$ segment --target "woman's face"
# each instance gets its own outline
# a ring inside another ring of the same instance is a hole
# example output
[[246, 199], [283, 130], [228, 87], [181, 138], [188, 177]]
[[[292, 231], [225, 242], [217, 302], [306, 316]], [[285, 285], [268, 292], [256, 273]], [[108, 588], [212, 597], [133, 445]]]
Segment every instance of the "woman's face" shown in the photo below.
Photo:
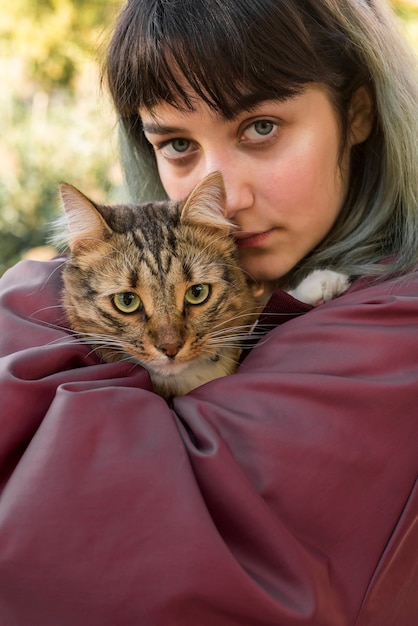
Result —
[[168, 104], [162, 103], [149, 110], [140, 110], [145, 135], [154, 148], [160, 177], [168, 196], [175, 200], [183, 199], [199, 181], [211, 172], [220, 171], [224, 177], [227, 195], [227, 216], [238, 225], [237, 241], [242, 266], [255, 280], [270, 281], [285, 275], [321, 241], [333, 225], [340, 211], [347, 191], [349, 151], [355, 140], [349, 141], [343, 158], [339, 160], [341, 132], [337, 115], [325, 88], [319, 85], [311, 85], [301, 94], [284, 101], [262, 101], [251, 110], [240, 112], [232, 122], [215, 113], [202, 101], [196, 100], [195, 111], [180, 111]]

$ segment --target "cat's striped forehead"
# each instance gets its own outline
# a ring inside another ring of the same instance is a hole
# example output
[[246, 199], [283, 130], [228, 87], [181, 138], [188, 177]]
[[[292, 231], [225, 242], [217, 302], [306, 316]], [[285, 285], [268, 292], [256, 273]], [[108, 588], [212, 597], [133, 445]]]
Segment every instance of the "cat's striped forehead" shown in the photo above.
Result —
[[152, 203], [138, 207], [128, 206], [118, 207], [104, 216], [113, 233], [102, 242], [100, 254], [96, 260], [102, 268], [96, 273], [103, 278], [99, 282], [105, 282], [113, 275], [113, 282], [117, 278], [120, 289], [135, 289], [142, 285], [147, 285], [157, 281], [161, 287], [186, 283], [223, 280], [228, 273], [228, 268], [231, 262], [236, 263], [236, 249], [230, 235], [224, 231], [189, 223], [181, 218], [181, 211], [178, 206], [166, 203]]

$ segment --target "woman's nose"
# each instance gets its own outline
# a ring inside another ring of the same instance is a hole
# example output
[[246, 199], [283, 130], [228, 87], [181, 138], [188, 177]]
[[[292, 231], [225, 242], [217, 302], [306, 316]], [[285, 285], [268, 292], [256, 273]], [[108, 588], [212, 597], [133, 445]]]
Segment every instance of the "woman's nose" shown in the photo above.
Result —
[[251, 184], [251, 178], [246, 172], [244, 167], [240, 167], [239, 163], [233, 161], [226, 163], [224, 162], [212, 163], [210, 169], [207, 173], [218, 171], [222, 174], [224, 181], [226, 193], [226, 217], [232, 220], [237, 213], [252, 206], [254, 202], [253, 192]]
[[251, 208], [254, 201], [252, 191], [249, 182], [242, 180], [235, 176], [231, 177], [224, 175], [224, 179], [226, 192], [226, 217], [233, 220], [236, 214], [243, 210]]

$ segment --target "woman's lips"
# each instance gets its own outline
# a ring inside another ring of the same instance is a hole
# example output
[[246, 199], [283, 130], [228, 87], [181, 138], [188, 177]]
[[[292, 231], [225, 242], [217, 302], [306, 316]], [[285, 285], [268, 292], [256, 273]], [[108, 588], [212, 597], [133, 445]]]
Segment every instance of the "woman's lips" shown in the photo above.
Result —
[[262, 246], [269, 237], [272, 232], [272, 229], [267, 231], [261, 232], [253, 232], [255, 233], [248, 232], [241, 232], [234, 235], [236, 242], [238, 248], [245, 248], [258, 247]]

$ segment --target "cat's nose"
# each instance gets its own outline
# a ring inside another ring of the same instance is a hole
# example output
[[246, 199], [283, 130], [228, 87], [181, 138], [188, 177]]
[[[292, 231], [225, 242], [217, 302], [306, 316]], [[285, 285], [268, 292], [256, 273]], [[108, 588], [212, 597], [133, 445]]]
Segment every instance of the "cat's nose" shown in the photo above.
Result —
[[170, 359], [174, 359], [176, 355], [177, 355], [183, 344], [183, 342], [179, 341], [174, 341], [172, 342], [168, 342], [157, 345], [156, 348]]

